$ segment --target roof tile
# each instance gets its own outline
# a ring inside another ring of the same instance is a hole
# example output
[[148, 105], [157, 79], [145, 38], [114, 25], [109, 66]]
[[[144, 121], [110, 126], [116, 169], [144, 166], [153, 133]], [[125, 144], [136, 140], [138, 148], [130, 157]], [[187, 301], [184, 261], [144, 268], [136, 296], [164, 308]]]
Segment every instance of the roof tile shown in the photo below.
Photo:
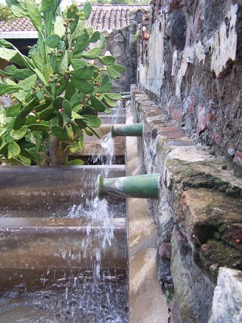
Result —
[[[129, 15], [131, 11], [144, 8], [148, 8], [148, 6], [136, 5], [99, 5], [97, 4], [92, 6], [92, 11], [90, 16], [88, 20], [89, 25], [90, 25], [96, 30], [106, 30], [121, 29], [129, 25], [130, 21], [129, 20]], [[31, 22], [28, 18], [20, 18], [9, 21], [0, 21], [0, 33], [5, 32], [33, 31], [36, 31]]]

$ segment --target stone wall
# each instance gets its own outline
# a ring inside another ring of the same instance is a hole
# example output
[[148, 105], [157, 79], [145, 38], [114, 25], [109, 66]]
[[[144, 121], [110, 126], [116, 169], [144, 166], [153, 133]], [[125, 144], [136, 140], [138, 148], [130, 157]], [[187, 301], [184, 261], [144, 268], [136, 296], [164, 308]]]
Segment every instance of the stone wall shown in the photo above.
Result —
[[106, 40], [104, 49], [104, 53], [109, 51], [115, 58], [117, 64], [121, 64], [126, 68], [126, 72], [120, 75], [119, 79], [115, 81], [113, 87], [115, 91], [123, 92], [130, 91], [130, 86], [137, 83], [137, 43], [138, 39], [139, 31], [141, 24], [149, 24], [149, 15], [145, 9], [141, 7], [141, 8], [137, 10], [131, 11], [129, 19], [130, 21], [130, 25], [122, 29], [115, 29], [110, 32], [106, 33]]
[[144, 122], [144, 131], [140, 146], [140, 157], [143, 164], [142, 173], [160, 173], [160, 192], [158, 201], [154, 200], [149, 203], [151, 207], [158, 234], [157, 245], [157, 260], [159, 275], [159, 280], [169, 302], [171, 323], [201, 323], [214, 322], [229, 323], [240, 322], [242, 318], [242, 287], [241, 282], [242, 260], [242, 180], [232, 171], [227, 169], [222, 158], [213, 156], [209, 147], [198, 144], [188, 137], [167, 114], [161, 112], [160, 106], [151, 101], [145, 94], [132, 91], [132, 112], [134, 116], [134, 122]]
[[139, 87], [158, 103], [161, 110], [166, 113], [168, 117], [174, 119], [183, 130], [197, 142], [213, 147], [214, 153], [224, 156], [226, 167], [232, 167], [241, 173], [242, 165], [242, 94], [241, 90], [242, 74], [242, 7], [240, 1], [224, 0], [220, 1], [202, 0], [151, 0], [150, 25], [147, 25], [146, 19], [140, 30], [141, 36], [138, 49], [138, 75]]

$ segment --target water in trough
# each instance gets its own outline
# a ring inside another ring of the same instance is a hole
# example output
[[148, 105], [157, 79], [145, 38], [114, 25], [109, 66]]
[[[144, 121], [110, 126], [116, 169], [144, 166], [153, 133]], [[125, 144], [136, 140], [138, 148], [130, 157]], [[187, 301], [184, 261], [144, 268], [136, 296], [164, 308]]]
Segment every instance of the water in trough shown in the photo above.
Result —
[[[120, 232], [114, 225], [116, 218], [125, 215], [125, 202], [109, 204], [107, 200], [99, 201], [96, 197], [96, 190], [95, 185], [97, 176], [100, 171], [106, 176], [109, 167], [97, 167], [97, 172], [88, 176], [89, 167], [85, 166], [84, 171], [80, 176], [85, 179], [82, 189], [78, 188], [78, 167], [71, 175], [72, 187], [67, 184], [69, 179], [62, 185], [64, 175], [60, 176], [59, 170], [54, 170], [55, 174], [53, 184], [53, 177], [44, 175], [45, 180], [44, 187], [38, 187], [41, 180], [36, 176], [38, 172], [31, 177], [22, 177], [6, 172], [7, 180], [10, 186], [9, 180], [14, 182], [18, 179], [19, 191], [15, 191], [16, 185], [7, 188], [5, 193], [13, 203], [8, 204], [4, 196], [0, 197], [3, 202], [0, 210], [2, 221], [0, 236], [0, 253], [8, 252], [12, 255], [12, 250], [5, 250], [4, 240], [9, 241], [13, 238], [13, 244], [11, 248], [15, 248], [21, 268], [2, 268], [0, 297], [0, 322], [19, 322], [23, 323], [36, 322], [80, 322], [84, 323], [105, 322], [111, 322], [115, 323], [128, 322], [128, 293], [126, 267], [115, 264], [120, 243], [120, 241], [125, 239], [114, 232]], [[66, 221], [79, 221], [86, 224], [79, 227], [73, 226], [70, 232], [61, 224], [57, 228], [53, 226], [49, 233], [42, 227], [43, 232], [40, 237], [33, 231], [39, 227], [34, 227], [33, 223], [37, 223], [43, 212], [46, 219], [50, 216], [54, 222], [64, 217]], [[35, 250], [32, 250], [40, 240], [43, 249], [38, 252], [45, 258], [45, 251], [50, 247], [55, 251], [53, 258], [59, 259], [60, 263], [64, 263], [63, 267], [46, 266], [40, 260], [36, 251], [36, 259], [31, 258], [31, 248], [34, 256]], [[112, 139], [108, 133], [100, 144], [109, 153], [108, 164], [112, 170], [113, 152]], [[16, 194], [20, 196], [24, 210], [14, 208]], [[26, 268], [22, 265], [26, 255], [26, 250], [30, 253], [30, 257]], [[26, 184], [36, 178], [36, 191]], [[34, 195], [36, 204], [34, 210], [30, 210]], [[27, 233], [31, 233], [33, 237], [32, 241], [26, 240]], [[123, 242], [122, 253], [126, 253], [126, 246]], [[21, 226], [21, 223], [28, 223], [24, 230]], [[33, 270], [35, 274], [35, 280], [31, 278]], [[13, 225], [13, 217], [18, 220]], [[80, 240], [74, 238], [80, 234]], [[0, 187], [5, 185], [0, 181]], [[41, 266], [37, 266], [38, 260]], [[77, 202], [82, 199], [82, 203]], [[13, 264], [17, 262], [13, 259]]]

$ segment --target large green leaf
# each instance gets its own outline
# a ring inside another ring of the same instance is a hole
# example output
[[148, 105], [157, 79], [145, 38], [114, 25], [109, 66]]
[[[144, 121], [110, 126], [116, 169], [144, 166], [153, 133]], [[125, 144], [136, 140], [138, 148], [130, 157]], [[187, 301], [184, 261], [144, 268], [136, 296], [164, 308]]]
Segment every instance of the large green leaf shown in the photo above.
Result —
[[13, 122], [12, 128], [15, 130], [17, 130], [21, 128], [21, 127], [25, 125], [25, 118], [21, 117], [19, 113], [15, 118]]
[[25, 104], [26, 100], [28, 101], [28, 98], [29, 92], [26, 96], [26, 92], [23, 90], [19, 90], [19, 91], [14, 93], [15, 98], [20, 102], [20, 103]]
[[106, 93], [106, 96], [111, 99], [114, 100], [120, 100], [121, 98], [121, 94], [119, 93]]
[[87, 130], [88, 128], [91, 132], [92, 133], [88, 135], [94, 134], [96, 137], [100, 138], [99, 134], [92, 128], [94, 127], [92, 127], [88, 125], [87, 124], [87, 128], [85, 128], [86, 133], [88, 134]]
[[75, 89], [75, 88], [71, 82], [69, 82], [65, 90], [65, 98], [68, 100], [70, 100], [74, 94], [76, 90]]
[[0, 47], [0, 58], [2, 58], [4, 60], [8, 61], [12, 61], [13, 58], [17, 55], [17, 51], [16, 50], [2, 47], [1, 49]]
[[99, 48], [94, 48], [92, 49], [91, 49], [87, 52], [82, 54], [81, 56], [84, 58], [89, 59], [98, 59], [101, 53], [101, 49]]
[[118, 64], [114, 64], [113, 63], [112, 68], [119, 73], [124, 73], [126, 70], [127, 69], [123, 66]]
[[10, 8], [12, 12], [15, 16], [20, 18], [22, 17], [26, 17], [27, 13], [27, 12], [23, 3], [16, 0], [6, 0], [6, 3]]
[[21, 151], [20, 146], [15, 142], [11, 142], [8, 146], [8, 159], [10, 159], [19, 155]]
[[34, 110], [37, 112], [41, 112], [42, 111], [46, 108], [51, 104], [51, 99], [47, 99], [49, 100], [44, 100], [46, 101], [38, 105], [34, 106]]
[[47, 11], [45, 10], [51, 9], [52, 5], [52, 0], [42, 0], [41, 5], [40, 11], [43, 12]]
[[73, 53], [73, 57], [74, 56], [80, 57], [82, 52], [84, 51], [82, 50], [85, 50], [89, 43], [89, 37], [85, 32], [83, 33], [79, 36], [77, 41], [74, 47]]
[[24, 125], [26, 126], [24, 126], [17, 130], [12, 129], [10, 132], [10, 136], [16, 141], [17, 141], [23, 138], [27, 132], [28, 130], [28, 126]]
[[59, 6], [62, 0], [52, 0], [52, 12], [53, 16], [54, 16], [57, 10], [57, 9]]
[[11, 106], [6, 109], [6, 117], [15, 117], [20, 111], [21, 105], [19, 104], [15, 104]]
[[31, 90], [31, 89], [33, 89], [31, 88], [36, 86], [37, 76], [36, 74], [32, 74], [32, 75], [23, 80], [21, 80], [18, 84], [23, 90], [27, 92]]
[[95, 96], [91, 95], [91, 98], [90, 98], [92, 106], [93, 106], [93, 108], [99, 112], [104, 112], [105, 110], [105, 105], [99, 100], [95, 97]]
[[[40, 70], [43, 74], [44, 76], [45, 74], [46, 66], [47, 62], [46, 49], [44, 41], [45, 41], [44, 35], [40, 32], [38, 34], [38, 41], [37, 45], [39, 56], [41, 60], [42, 64]], [[46, 78], [48, 77], [47, 75]]]
[[16, 85], [12, 85], [1, 83], [0, 86], [0, 95], [8, 94], [16, 92], [22, 89], [20, 88], [22, 87], [20, 87]]
[[0, 146], [0, 155], [4, 154], [5, 153], [7, 148], [9, 144], [9, 143], [4, 141]]
[[0, 38], [0, 46], [2, 47], [9, 48], [13, 48], [13, 45], [9, 42], [2, 38]]
[[116, 100], [113, 100], [106, 96], [105, 95], [104, 99], [107, 104], [112, 107], [116, 107], [118, 105]]
[[70, 31], [72, 33], [74, 32], [77, 26], [79, 19], [79, 14], [78, 16], [79, 11], [77, 6], [76, 4], [72, 4], [72, 5], [68, 7], [67, 12], [67, 18], [69, 19]]
[[85, 80], [90, 80], [98, 75], [99, 69], [95, 66], [85, 66], [82, 68], [76, 69], [72, 71], [71, 70], [71, 75], [78, 79]]
[[60, 74], [64, 75], [66, 72], [68, 68], [68, 53], [66, 50], [65, 52], [61, 62], [59, 69], [59, 74]]
[[117, 79], [119, 77], [119, 73], [115, 70], [109, 66], [107, 66], [107, 70], [109, 74], [113, 79]]
[[40, 12], [34, 0], [26, 0], [24, 1], [28, 14], [28, 15], [32, 23], [37, 31], [40, 32], [42, 27], [42, 22], [41, 24], [42, 18]]
[[78, 79], [74, 77], [71, 77], [71, 82], [75, 87], [78, 90], [84, 93], [91, 93], [94, 89], [93, 85], [87, 81]]
[[7, 67], [6, 65], [5, 71], [5, 75], [12, 76], [14, 72], [16, 72], [18, 70], [16, 66], [14, 65], [8, 65]]
[[52, 26], [53, 28], [52, 21], [53, 17], [51, 8], [47, 9], [47, 10], [43, 12], [43, 16], [44, 22], [43, 31], [45, 36], [51, 35], [52, 31]]
[[102, 49], [103, 49], [105, 41], [105, 34], [102, 34], [100, 38], [99, 48]]
[[109, 82], [107, 83], [106, 83], [102, 85], [101, 86], [98, 90], [100, 93], [105, 93], [111, 90], [112, 86], [112, 84], [113, 83]]
[[71, 118], [72, 114], [71, 104], [70, 103], [68, 100], [64, 100], [62, 105], [64, 109], [65, 114], [69, 117], [67, 118]]
[[71, 118], [72, 117], [74, 119], [84, 119], [82, 118], [84, 117], [79, 114], [73, 111], [72, 112]]
[[51, 127], [51, 130], [52, 134], [61, 140], [64, 141], [69, 139], [67, 132], [65, 128], [62, 128], [58, 126], [55, 125]]
[[62, 108], [63, 101], [66, 99], [62, 96], [59, 96], [54, 99], [53, 104], [54, 109], [55, 109], [57, 110]]
[[54, 24], [54, 34], [60, 35], [59, 36], [61, 39], [65, 34], [64, 20], [63, 19], [61, 16], [57, 16]]
[[38, 101], [36, 98], [33, 98], [30, 102], [26, 103], [28, 104], [24, 106], [20, 113], [21, 118], [22, 117], [26, 117], [35, 107]]
[[105, 65], [111, 65], [115, 62], [115, 58], [113, 56], [109, 55], [107, 56], [99, 57], [100, 62]]
[[84, 6], [84, 19], [86, 20], [88, 19], [90, 15], [92, 10], [92, 6], [91, 2], [86, 2]]
[[48, 121], [49, 120], [50, 120], [55, 116], [54, 113], [55, 110], [53, 106], [50, 106], [39, 113], [39, 119]]
[[21, 161], [24, 166], [30, 166], [31, 164], [31, 159], [21, 155], [18, 156], [18, 157]]
[[71, 64], [73, 68], [73, 69], [77, 69], [82, 68], [87, 65], [87, 62], [84, 60], [77, 59], [73, 59], [71, 60]]
[[91, 36], [89, 40], [89, 42], [95, 42], [99, 40], [101, 35], [100, 36], [100, 32], [99, 31], [95, 31]]
[[61, 40], [59, 35], [55, 34], [53, 34], [51, 35], [44, 40], [44, 42], [48, 47], [53, 48], [57, 48], [60, 44], [60, 40]]
[[57, 80], [59, 81], [56, 82], [60, 85], [56, 88], [56, 96], [58, 96], [62, 94], [66, 88], [69, 82], [69, 79], [66, 75], [64, 76]]
[[32, 124], [28, 125], [28, 128], [33, 131], [42, 131], [46, 130], [47, 132], [49, 129], [49, 125], [44, 124], [40, 123], [34, 123], [36, 124]]
[[[12, 77], [19, 80], [23, 80], [32, 75], [33, 75], [33, 71], [32, 71], [29, 69], [16, 69], [14, 72], [13, 70]], [[13, 64], [12, 66], [14, 66]]]
[[97, 117], [92, 115], [87, 115], [89, 116], [84, 116], [83, 122], [84, 120], [87, 124], [88, 125], [92, 127], [96, 128], [100, 126], [102, 122], [101, 119]]

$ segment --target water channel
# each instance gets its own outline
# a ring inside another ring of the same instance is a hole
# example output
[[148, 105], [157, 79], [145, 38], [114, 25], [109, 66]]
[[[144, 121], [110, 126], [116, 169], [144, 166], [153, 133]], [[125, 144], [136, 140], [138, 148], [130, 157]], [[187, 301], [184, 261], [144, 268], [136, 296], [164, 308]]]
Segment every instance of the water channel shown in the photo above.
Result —
[[[66, 168], [14, 168], [1, 166], [0, 189], [0, 299], [0, 322], [81, 322], [85, 323], [98, 322], [128, 322], [128, 293], [126, 263], [126, 241], [125, 222], [126, 204], [125, 199], [108, 199], [98, 200], [97, 195], [96, 181], [99, 174], [112, 177], [125, 175], [125, 166], [114, 164], [115, 158], [115, 143], [108, 133], [103, 138], [100, 144], [101, 151], [92, 152], [93, 165], [78, 166]], [[117, 122], [123, 109], [119, 109], [119, 114], [114, 116]], [[105, 161], [106, 165], [100, 165]]]

